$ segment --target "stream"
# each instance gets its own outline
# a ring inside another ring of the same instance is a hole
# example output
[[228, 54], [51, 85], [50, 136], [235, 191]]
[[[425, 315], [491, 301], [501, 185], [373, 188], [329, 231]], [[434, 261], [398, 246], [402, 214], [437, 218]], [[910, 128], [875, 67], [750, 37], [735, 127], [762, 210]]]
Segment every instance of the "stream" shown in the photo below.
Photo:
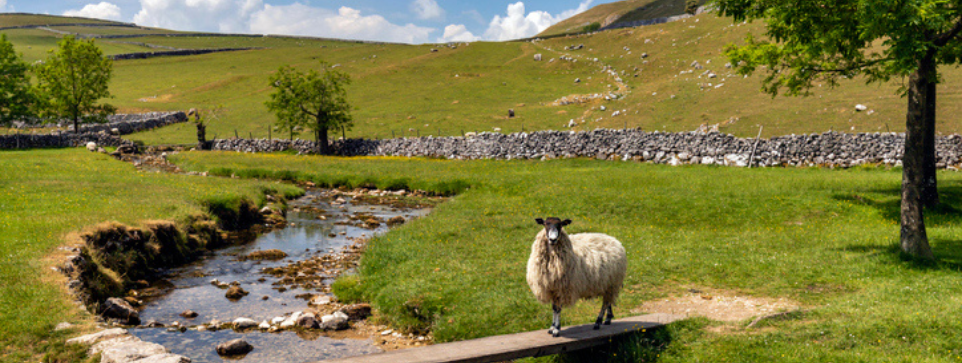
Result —
[[[307, 309], [307, 299], [294, 296], [306, 294], [325, 295], [323, 287], [282, 289], [275, 284], [282, 278], [261, 272], [266, 268], [287, 266], [293, 263], [349, 249], [355, 242], [388, 231], [386, 221], [399, 215], [408, 221], [426, 215], [430, 210], [426, 208], [396, 208], [391, 206], [360, 203], [348, 196], [340, 196], [342, 203], [332, 202], [331, 191], [310, 190], [302, 197], [289, 203], [287, 218], [288, 226], [259, 236], [251, 243], [220, 249], [194, 263], [167, 271], [160, 284], [165, 292], [158, 296], [147, 298], [139, 315], [144, 322], [156, 321], [168, 327], [130, 329], [131, 333], [143, 340], [163, 345], [173, 353], [190, 357], [194, 363], [229, 361], [215, 353], [215, 345], [241, 337], [253, 346], [254, 350], [239, 360], [254, 363], [264, 362], [297, 363], [380, 352], [371, 339], [331, 338], [326, 333], [287, 330], [271, 333], [257, 329], [241, 332], [228, 329], [199, 331], [196, 327], [213, 321], [229, 322], [241, 317], [270, 322], [273, 318]], [[250, 294], [236, 301], [227, 299], [223, 288], [211, 283], [214, 279], [226, 283], [236, 282]], [[286, 253], [287, 257], [277, 260], [243, 260], [239, 258], [255, 251], [276, 249]], [[372, 216], [382, 221], [376, 228], [364, 227], [358, 216], [368, 219]], [[189, 308], [199, 315], [195, 318], [186, 318], [179, 315]], [[185, 331], [169, 328], [174, 322], [189, 328]], [[329, 285], [335, 276], [324, 278], [324, 284]]]

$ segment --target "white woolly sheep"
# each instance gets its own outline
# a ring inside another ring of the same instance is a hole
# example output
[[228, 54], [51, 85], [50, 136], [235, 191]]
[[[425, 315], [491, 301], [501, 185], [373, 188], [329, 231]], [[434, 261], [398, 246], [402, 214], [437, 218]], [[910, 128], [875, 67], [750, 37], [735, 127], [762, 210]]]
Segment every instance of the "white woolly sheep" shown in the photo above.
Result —
[[599, 233], [581, 233], [568, 236], [561, 228], [571, 223], [570, 219], [561, 220], [553, 217], [546, 220], [537, 217], [536, 222], [545, 227], [536, 235], [527, 267], [527, 281], [535, 297], [542, 303], [552, 305], [553, 313], [553, 323], [547, 332], [557, 338], [560, 333], [560, 313], [562, 308], [572, 305], [580, 299], [602, 297], [602, 306], [593, 329], [599, 329], [603, 319], [605, 325], [610, 325], [613, 315], [612, 308], [621, 290], [626, 273], [627, 263], [625, 250], [619, 241], [613, 237]]

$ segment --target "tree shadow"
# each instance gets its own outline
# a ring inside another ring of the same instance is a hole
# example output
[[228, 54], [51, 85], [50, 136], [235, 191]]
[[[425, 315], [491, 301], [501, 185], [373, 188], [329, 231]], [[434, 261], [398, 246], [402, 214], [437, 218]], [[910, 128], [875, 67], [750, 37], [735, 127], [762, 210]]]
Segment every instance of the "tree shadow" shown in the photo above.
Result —
[[[871, 245], [850, 246], [842, 249], [845, 251], [890, 256], [901, 262], [910, 262], [913, 267], [921, 269], [943, 269], [962, 270], [962, 240], [956, 239], [937, 238], [930, 235], [929, 240], [933, 252], [936, 257], [936, 261], [932, 261], [916, 258], [903, 252], [897, 243], [885, 246]], [[953, 226], [962, 226], [962, 181], [941, 181], [939, 187], [940, 204], [934, 207], [925, 208], [924, 213], [926, 228]], [[901, 195], [900, 185], [895, 187], [854, 190], [851, 194], [834, 194], [833, 199], [876, 208], [884, 219], [900, 221]]]
[[[609, 343], [594, 347], [556, 355], [548, 361], [562, 363], [603, 362], [607, 363], [628, 362], [655, 362], [659, 360], [660, 356], [676, 338], [677, 330], [694, 329], [687, 326], [694, 323], [682, 321], [670, 325], [631, 334], [625, 334], [612, 338]], [[611, 329], [635, 329], [630, 326], [624, 327], [618, 326], [614, 323], [609, 327], [603, 327]]]

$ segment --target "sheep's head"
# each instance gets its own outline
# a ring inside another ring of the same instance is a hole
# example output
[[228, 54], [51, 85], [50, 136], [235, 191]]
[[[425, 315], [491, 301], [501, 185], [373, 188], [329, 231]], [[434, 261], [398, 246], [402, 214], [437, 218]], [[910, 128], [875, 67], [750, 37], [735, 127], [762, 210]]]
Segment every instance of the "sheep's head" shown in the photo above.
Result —
[[557, 242], [562, 232], [562, 227], [569, 225], [572, 221], [569, 219], [561, 220], [555, 217], [550, 217], [545, 220], [541, 218], [536, 218], [536, 222], [540, 225], [544, 226], [547, 238], [550, 244], [553, 245]]

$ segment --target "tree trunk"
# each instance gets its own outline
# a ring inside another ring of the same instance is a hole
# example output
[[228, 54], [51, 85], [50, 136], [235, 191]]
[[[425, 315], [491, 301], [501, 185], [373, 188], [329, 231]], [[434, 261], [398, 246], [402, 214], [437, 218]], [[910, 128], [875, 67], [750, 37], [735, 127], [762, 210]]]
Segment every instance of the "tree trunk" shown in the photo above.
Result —
[[903, 176], [902, 185], [900, 242], [902, 250], [909, 255], [925, 259], [935, 259], [928, 242], [923, 217], [923, 202], [921, 194], [924, 182], [925, 174], [924, 155], [926, 150], [925, 145], [926, 118], [931, 88], [929, 84], [935, 82], [935, 62], [931, 52], [919, 61], [919, 67], [910, 77], [908, 95], [908, 109], [906, 121], [906, 135], [903, 158]]
[[926, 88], [928, 95], [926, 98], [924, 114], [924, 128], [923, 177], [923, 181], [921, 195], [923, 205], [927, 207], [933, 207], [939, 203], [939, 196], [937, 188], [937, 170], [936, 165], [937, 161], [936, 146], [936, 101], [937, 97], [935, 69], [935, 65], [933, 61], [929, 74], [929, 81]]
[[74, 126], [74, 130], [75, 134], [80, 134], [79, 123], [79, 116], [78, 118], [75, 114], [74, 116], [73, 121]]
[[328, 127], [320, 127], [318, 131], [319, 136], [318, 139], [321, 148], [320, 153], [323, 155], [330, 155], [330, 150], [328, 136]]

